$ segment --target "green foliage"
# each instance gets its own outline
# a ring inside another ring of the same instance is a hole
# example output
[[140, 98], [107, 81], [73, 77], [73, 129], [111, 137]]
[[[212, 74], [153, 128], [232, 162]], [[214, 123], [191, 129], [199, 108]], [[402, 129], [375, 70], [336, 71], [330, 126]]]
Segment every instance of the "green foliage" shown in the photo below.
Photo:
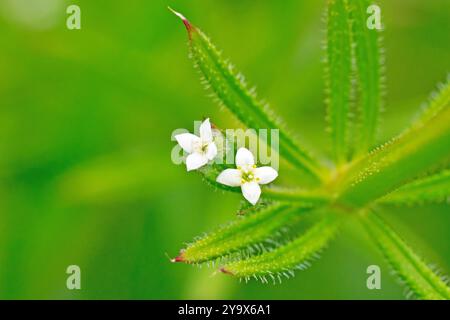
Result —
[[280, 135], [280, 155], [286, 158], [289, 162], [318, 179], [322, 179], [323, 174], [321, 166], [302, 148], [288, 135], [281, 121], [273, 115], [267, 104], [258, 98], [254, 90], [249, 89], [247, 84], [243, 75], [237, 71], [233, 65], [226, 61], [218, 50], [206, 35], [198, 28], [181, 16], [189, 34], [189, 41], [191, 56], [202, 77], [207, 88], [212, 90], [216, 97], [219, 103], [227, 108], [245, 125], [250, 128], [256, 129], [279, 129]]
[[450, 170], [446, 170], [424, 178], [418, 179], [408, 184], [407, 183], [378, 201], [382, 203], [393, 204], [419, 205], [431, 203], [435, 203], [448, 202], [450, 198]]
[[225, 264], [221, 269], [222, 272], [236, 276], [247, 280], [251, 278], [259, 279], [263, 282], [267, 282], [267, 276], [275, 281], [277, 278], [281, 283], [281, 276], [293, 276], [293, 269], [297, 269], [302, 270], [309, 266], [311, 260], [318, 257], [318, 253], [324, 248], [335, 235], [338, 229], [339, 223], [339, 218], [333, 214], [329, 214], [300, 236], [287, 244], [272, 251], [260, 254], [253, 257], [232, 262]]
[[344, 191], [340, 197], [341, 201], [351, 206], [363, 206], [376, 199], [383, 196], [421, 174], [434, 166], [441, 164], [447, 164], [450, 157], [450, 111], [448, 100], [444, 98], [448, 93], [449, 84], [433, 102], [423, 116], [401, 135], [373, 151], [361, 160], [355, 163], [348, 173], [347, 179], [343, 184]]
[[[298, 202], [303, 204], [320, 205], [331, 201], [329, 194], [320, 189], [316, 190], [306, 189], [297, 189], [272, 186], [272, 187], [263, 187], [263, 198], [270, 200], [274, 200], [282, 202]], [[213, 164], [212, 165], [203, 167], [199, 171], [206, 182], [213, 187], [217, 189], [232, 192], [240, 193], [242, 191], [238, 188], [230, 187], [219, 183], [215, 180], [219, 173], [227, 167], [223, 165]]]
[[405, 134], [425, 124], [431, 120], [436, 117], [450, 107], [450, 75], [448, 75], [446, 82], [438, 85], [438, 90], [432, 93], [428, 103], [426, 104], [416, 120], [411, 127], [406, 129]]
[[187, 246], [174, 261], [190, 263], [200, 263], [209, 261], [232, 254], [239, 251], [239, 256], [246, 252], [250, 253], [256, 250], [264, 250], [264, 242], [268, 243], [277, 231], [278, 231], [302, 217], [303, 214], [311, 210], [311, 207], [306, 206], [302, 207], [294, 207], [287, 205], [270, 205], [260, 209], [255, 212], [248, 212], [244, 215], [240, 216], [234, 221], [196, 240]]
[[308, 204], [316, 206], [327, 204], [331, 201], [330, 195], [326, 193], [320, 189], [316, 190], [308, 189], [291, 189], [274, 186], [272, 187], [268, 187], [263, 189], [263, 198], [265, 198], [282, 202], [296, 202], [304, 204]]
[[398, 276], [407, 286], [416, 297], [422, 299], [436, 300], [445, 299], [450, 299], [450, 289], [444, 281], [434, 272], [427, 265], [406, 243], [374, 213], [365, 216], [362, 220], [373, 242], [377, 244], [385, 257]]
[[356, 152], [358, 156], [363, 155], [372, 148], [375, 142], [381, 107], [381, 99], [382, 83], [383, 79], [382, 74], [382, 59], [380, 45], [380, 31], [375, 29], [371, 30], [366, 27], [367, 15], [366, 10], [374, 2], [366, 0], [350, 1], [350, 12], [352, 27], [352, 36], [357, 73], [358, 94], [359, 98], [357, 105], [358, 109], [357, 121], [355, 133], [357, 135]]
[[366, 10], [372, 3], [366, 0], [355, 1], [341, 0], [329, 0], [328, 6], [327, 23], [326, 87], [328, 111], [327, 118], [329, 122], [335, 161], [340, 165], [344, 164], [355, 154], [359, 156], [364, 155], [374, 144], [376, 136], [381, 106], [382, 67], [379, 30], [366, 28], [367, 15]]
[[[239, 188], [229, 188], [234, 194], [204, 186], [203, 176], [170, 162], [170, 154], [176, 142], [168, 140], [174, 128], [191, 128], [192, 121], [208, 117], [218, 127], [231, 129], [236, 122], [228, 109], [222, 111], [209, 99], [187, 54], [187, 36], [180, 22], [165, 9], [170, 2], [194, 21], [257, 87], [259, 96], [268, 98], [273, 110], [282, 116], [303, 146], [320, 156], [331, 172], [325, 186], [305, 182], [304, 175], [281, 159], [279, 177], [270, 189], [325, 195], [327, 201], [316, 206], [325, 208], [339, 196], [340, 180], [346, 175], [345, 164], [339, 172], [334, 172], [331, 139], [327, 139], [324, 122], [325, 110], [321, 61], [325, 54], [321, 44], [327, 29], [325, 22], [321, 22], [326, 1], [303, 0], [217, 1], [206, 0], [186, 1], [96, 1], [32, 1], [0, 0], [0, 206], [0, 299], [350, 299], [400, 299], [402, 293], [371, 247], [367, 247], [369, 238], [352, 229], [358, 216], [350, 210], [344, 215], [350, 218], [339, 233], [339, 244], [331, 242], [322, 255], [324, 259], [307, 272], [296, 272], [296, 277], [279, 285], [241, 284], [233, 277], [219, 273], [220, 262], [215, 269], [167, 262], [165, 251], [175, 257], [186, 241], [203, 231], [209, 231], [229, 220], [239, 220], [235, 213], [253, 215], [253, 206], [243, 199]], [[450, 0], [417, 1], [385, 0], [379, 2], [384, 30], [371, 32], [385, 38], [388, 84], [384, 115], [379, 120], [379, 135], [372, 148], [387, 140], [406, 127], [409, 117], [420, 110], [420, 103], [436, 82], [443, 80], [450, 70], [448, 30]], [[450, 251], [448, 247], [450, 220], [448, 204], [396, 207], [376, 203], [374, 207], [409, 244], [430, 262], [438, 263], [444, 272], [450, 273]], [[65, 9], [60, 3], [80, 3], [82, 10], [82, 31], [69, 31], [64, 27]], [[365, 290], [365, 262], [382, 266], [382, 290]], [[65, 269], [70, 263], [81, 266], [82, 290], [64, 290]], [[351, 105], [353, 128], [359, 125], [361, 84], [356, 81]], [[316, 208], [280, 237], [279, 245], [284, 244], [316, 215]], [[422, 179], [450, 167], [442, 164], [417, 176]], [[413, 234], [400, 233], [397, 222], [404, 224]], [[357, 137], [362, 127], [351, 131], [351, 137]], [[267, 205], [267, 191], [263, 188], [262, 198]], [[347, 210], [344, 206], [334, 203], [338, 209]]]
[[[286, 132], [277, 119], [247, 86], [242, 75], [226, 62], [207, 36], [178, 13], [188, 30], [191, 55], [207, 86], [211, 88], [219, 102], [233, 112], [244, 125], [253, 128], [281, 128], [280, 154], [297, 168], [307, 172], [317, 179], [317, 184], [311, 189], [274, 186], [263, 188], [262, 196], [268, 206], [247, 211], [245, 216], [193, 242], [173, 260], [194, 263], [221, 261], [221, 271], [247, 281], [252, 278], [266, 282], [280, 280], [282, 276], [290, 277], [295, 269], [303, 269], [335, 236], [342, 221], [351, 217], [361, 218], [368, 232], [400, 277], [417, 297], [428, 299], [448, 299], [450, 289], [396, 234], [368, 209], [375, 203], [393, 203], [420, 204], [447, 200], [450, 192], [449, 171], [445, 170], [435, 175], [428, 175], [438, 168], [447, 167], [450, 159], [450, 84], [441, 85], [438, 93], [434, 94], [421, 116], [399, 135], [388, 142], [374, 148], [381, 110], [383, 73], [379, 31], [366, 28], [366, 9], [369, 4], [368, 0], [329, 0], [327, 15], [326, 73], [327, 117], [330, 127], [334, 164], [332, 169], [325, 168], [300, 148]], [[317, 212], [328, 212], [318, 223], [292, 241], [277, 242], [268, 250], [254, 250], [281, 229], [304, 217], [304, 213], [313, 209]], [[239, 191], [216, 183], [215, 178], [226, 166], [213, 164], [199, 170], [204, 178], [212, 186], [228, 191]]]
[[350, 99], [352, 87], [352, 54], [350, 30], [349, 10], [347, 1], [337, 0], [330, 0], [328, 6], [327, 47], [326, 88], [328, 97], [327, 99], [328, 111], [327, 118], [329, 122], [335, 161], [340, 165], [346, 162], [349, 158], [350, 134], [349, 130], [350, 124]]

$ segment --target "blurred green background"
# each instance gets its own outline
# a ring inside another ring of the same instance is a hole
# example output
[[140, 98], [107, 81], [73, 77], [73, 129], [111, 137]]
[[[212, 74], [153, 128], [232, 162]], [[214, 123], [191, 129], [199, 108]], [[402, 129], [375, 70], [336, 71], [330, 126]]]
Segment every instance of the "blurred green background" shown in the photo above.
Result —
[[[387, 265], [358, 228], [348, 228], [310, 269], [279, 285], [243, 284], [223, 274], [213, 275], [214, 270], [170, 263], [166, 255], [175, 256], [185, 242], [219, 224], [233, 219], [241, 196], [214, 192], [194, 173], [186, 173], [185, 168], [171, 163], [171, 132], [178, 127], [192, 130], [193, 121], [206, 116], [225, 129], [240, 126], [228, 113], [222, 111], [207, 97], [187, 56], [187, 37], [181, 23], [165, 9], [169, 5], [182, 12], [206, 32], [269, 101], [311, 150], [324, 157], [329, 153], [329, 142], [324, 130], [323, 77], [321, 61], [324, 32], [323, 17], [324, 1], [212, 0], [181, 1], [169, 0], [92, 1], [84, 0], [0, 0], [0, 299], [77, 299], [81, 298], [170, 299], [188, 298], [291, 299], [388, 299], [403, 298], [402, 289], [389, 274]], [[438, 82], [444, 80], [450, 68], [450, 2], [446, 0], [381, 0], [387, 72], [386, 110], [380, 142], [399, 132], [412, 118]], [[383, 214], [422, 255], [448, 272], [450, 268], [450, 217], [447, 205], [419, 208], [383, 208]], [[382, 290], [369, 291], [366, 287], [366, 269], [371, 263], [382, 266]], [[82, 273], [82, 291], [66, 290], [66, 267], [72, 264], [80, 265]], [[66, 6], [78, 3], [82, 12], [82, 30], [66, 29]], [[281, 178], [288, 169], [280, 167]]]

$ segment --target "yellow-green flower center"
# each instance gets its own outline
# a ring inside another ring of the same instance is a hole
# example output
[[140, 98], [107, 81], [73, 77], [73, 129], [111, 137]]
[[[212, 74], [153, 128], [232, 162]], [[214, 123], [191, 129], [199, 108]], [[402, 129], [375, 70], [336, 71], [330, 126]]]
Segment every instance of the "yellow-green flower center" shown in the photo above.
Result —
[[209, 144], [203, 141], [199, 141], [194, 144], [194, 151], [198, 153], [205, 154], [207, 151]]
[[252, 167], [245, 169], [238, 167], [239, 170], [241, 170], [241, 184], [249, 182], [258, 181], [259, 179], [255, 177], [254, 173], [254, 169], [257, 167], [254, 165]]

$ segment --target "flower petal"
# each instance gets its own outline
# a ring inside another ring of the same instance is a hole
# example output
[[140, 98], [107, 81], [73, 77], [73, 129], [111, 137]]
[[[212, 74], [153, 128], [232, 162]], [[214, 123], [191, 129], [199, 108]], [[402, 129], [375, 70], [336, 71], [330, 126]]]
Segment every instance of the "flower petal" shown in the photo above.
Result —
[[236, 166], [242, 167], [250, 165], [251, 166], [255, 164], [254, 158], [253, 154], [247, 149], [245, 148], [241, 148], [237, 151], [236, 156]]
[[278, 172], [274, 169], [273, 168], [268, 166], [264, 166], [264, 167], [257, 168], [253, 171], [255, 176], [258, 180], [256, 181], [260, 184], [267, 184], [271, 182], [277, 178], [278, 174]]
[[208, 144], [206, 151], [206, 157], [209, 159], [207, 160], [211, 160], [215, 158], [218, 152], [216, 144], [213, 142], [212, 142]]
[[248, 182], [246, 183], [245, 183], [241, 186], [243, 195], [251, 204], [255, 205], [259, 199], [261, 194], [261, 189], [257, 182]]
[[175, 138], [182, 149], [188, 153], [192, 153], [194, 144], [199, 142], [200, 140], [201, 139], [197, 136], [193, 134], [189, 133], [182, 133], [184, 134], [175, 135]]
[[186, 159], [187, 172], [188, 171], [195, 170], [205, 165], [208, 161], [207, 156], [199, 153], [191, 153]]
[[233, 187], [241, 186], [241, 171], [236, 169], [225, 169], [227, 170], [222, 171], [216, 179], [216, 181], [222, 184]]
[[200, 126], [200, 138], [205, 142], [211, 142], [213, 137], [212, 132], [211, 125], [208, 117]]

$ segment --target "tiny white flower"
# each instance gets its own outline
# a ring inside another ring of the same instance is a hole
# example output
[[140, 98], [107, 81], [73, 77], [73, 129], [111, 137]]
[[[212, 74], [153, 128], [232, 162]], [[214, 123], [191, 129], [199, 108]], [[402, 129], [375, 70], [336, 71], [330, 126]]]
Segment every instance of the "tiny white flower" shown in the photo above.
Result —
[[190, 133], [185, 133], [174, 136], [180, 146], [185, 151], [189, 154], [186, 159], [186, 163], [187, 171], [195, 170], [207, 164], [211, 160], [215, 158], [218, 152], [216, 144], [213, 141], [213, 135], [209, 119], [206, 119], [200, 126], [200, 137]]
[[271, 167], [267, 166], [256, 168], [255, 161], [253, 155], [247, 148], [240, 148], [237, 152], [235, 159], [237, 169], [227, 169], [220, 173], [216, 180], [218, 182], [225, 185], [233, 187], [239, 187], [240, 185], [244, 197], [251, 203], [255, 205], [260, 198], [261, 192], [260, 184], [268, 184], [277, 178], [278, 174], [276, 170]]

